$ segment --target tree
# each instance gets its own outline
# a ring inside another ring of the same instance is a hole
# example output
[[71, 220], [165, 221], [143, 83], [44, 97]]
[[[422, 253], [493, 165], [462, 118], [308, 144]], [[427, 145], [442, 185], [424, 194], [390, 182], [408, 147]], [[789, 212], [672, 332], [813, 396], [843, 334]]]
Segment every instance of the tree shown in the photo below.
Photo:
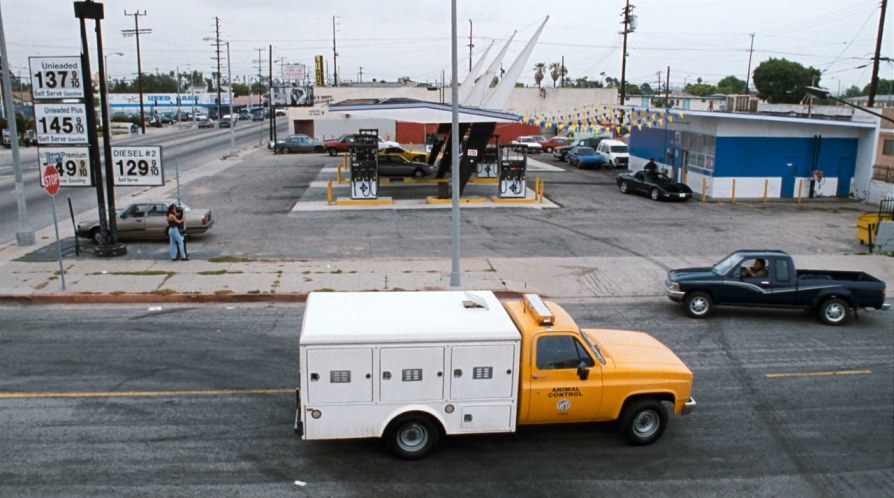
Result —
[[235, 83], [232, 85], [233, 97], [237, 97], [249, 95], [249, 89], [248, 85], [240, 83]]
[[602, 82], [597, 80], [593, 81], [589, 80], [587, 76], [582, 76], [584, 77], [577, 78], [570, 83], [569, 86], [577, 88], [603, 88], [604, 86]]
[[744, 94], [745, 88], [745, 81], [731, 75], [720, 80], [717, 84], [717, 93], [721, 93], [727, 95]]
[[684, 88], [684, 92], [692, 95], [699, 96], [704, 96], [716, 93], [719, 93], [716, 87], [712, 85], [705, 83], [699, 83], [693, 84], [687, 84]]
[[758, 65], [754, 71], [752, 79], [760, 97], [772, 103], [798, 103], [805, 95], [804, 87], [820, 85], [820, 71], [812, 67], [806, 68], [801, 64], [783, 59], [771, 58]]
[[534, 75], [535, 82], [538, 88], [541, 88], [541, 83], [544, 78], [546, 66], [546, 64], [541, 62], [542, 63], [536, 63], [534, 67], [535, 74]]
[[846, 89], [844, 94], [844, 98], [848, 98], [861, 96], [862, 92], [858, 86], [854, 85], [852, 85], [852, 86]]
[[638, 94], [641, 92], [641, 88], [638, 86], [634, 84], [629, 82], [625, 82], [625, 95], [629, 96]]
[[549, 64], [550, 75], [553, 81], [553, 87], [556, 87], [556, 82], [561, 78], [567, 76], [567, 69], [562, 64], [558, 62], [554, 62]]
[[649, 83], [643, 83], [640, 87], [640, 91], [642, 95], [652, 95], [654, 92]]
[[[894, 93], [894, 80], [880, 79], [878, 81], [876, 95], [888, 95]], [[868, 95], [869, 93], [870, 84], [868, 84], [862, 89], [861, 95]]]

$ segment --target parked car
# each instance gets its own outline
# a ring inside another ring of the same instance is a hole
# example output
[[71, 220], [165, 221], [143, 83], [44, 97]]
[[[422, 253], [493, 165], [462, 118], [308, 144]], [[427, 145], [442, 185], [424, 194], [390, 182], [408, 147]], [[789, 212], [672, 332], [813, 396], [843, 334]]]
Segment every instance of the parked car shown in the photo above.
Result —
[[554, 136], [541, 143], [541, 147], [543, 151], [547, 153], [551, 153], [558, 147], [570, 145], [572, 144], [573, 140], [572, 138], [560, 136]]
[[239, 111], [238, 116], [238, 120], [250, 120], [251, 118], [251, 113], [248, 109], [244, 109]]
[[396, 176], [421, 178], [432, 175], [434, 171], [433, 167], [424, 162], [411, 161], [397, 154], [380, 154], [378, 157], [378, 173], [383, 176]]
[[629, 146], [625, 143], [617, 140], [605, 139], [607, 140], [602, 140], [596, 148], [597, 151], [600, 152], [608, 157], [612, 168], [627, 168], [629, 161]]
[[571, 149], [567, 154], [567, 159], [570, 165], [580, 168], [592, 168], [597, 169], [610, 164], [609, 159], [603, 154], [590, 147], [582, 146], [578, 146]]
[[281, 140], [277, 140], [274, 150], [278, 153], [309, 152], [316, 152], [320, 153], [325, 151], [325, 146], [321, 140], [303, 134], [294, 134], [288, 136]]
[[546, 142], [545, 138], [541, 136], [519, 136], [509, 144], [514, 150], [525, 150], [530, 154], [535, 154], [539, 153], [543, 150], [542, 143]]
[[264, 112], [260, 110], [257, 110], [251, 113], [251, 121], [255, 122], [258, 121], [262, 121], [265, 119]]
[[[349, 151], [349, 149], [353, 146], [355, 134], [344, 134], [337, 139], [324, 141], [326, 151], [332, 156]], [[389, 147], [401, 147], [399, 143], [382, 139], [381, 137], [377, 137], [378, 147], [379, 150]]]
[[635, 193], [648, 196], [653, 200], [658, 201], [663, 199], [670, 200], [689, 200], [692, 196], [692, 191], [689, 186], [675, 181], [663, 173], [647, 171], [640, 171], [633, 173], [622, 173], [616, 178], [616, 183], [622, 193]]
[[668, 297], [674, 302], [683, 303], [689, 317], [702, 318], [709, 316], [717, 305], [806, 309], [817, 313], [820, 320], [827, 325], [840, 325], [846, 322], [851, 312], [859, 308], [890, 309], [890, 304], [885, 301], [886, 283], [864, 272], [850, 271], [797, 270], [791, 256], [780, 250], [740, 250], [729, 255], [711, 267], [676, 269], [668, 272], [665, 284]]
[[606, 137], [589, 137], [587, 138], [579, 139], [575, 141], [571, 145], [557, 146], [553, 151], [553, 157], [564, 161], [568, 152], [572, 147], [579, 146], [583, 146], [590, 147], [597, 150], [598, 144]]
[[[159, 239], [167, 240], [167, 229], [168, 225], [166, 215], [168, 206], [177, 203], [174, 199], [156, 201], [150, 200], [132, 203], [117, 211], [116, 222], [118, 238], [124, 240]], [[179, 203], [185, 214], [185, 232], [191, 236], [205, 234], [213, 225], [212, 213], [210, 209], [202, 209], [192, 208], [185, 204]], [[100, 225], [98, 219], [92, 219], [78, 223], [76, 232], [78, 237], [89, 239], [100, 243]]]
[[198, 123], [198, 128], [214, 128], [216, 123], [212, 120], [211, 120], [206, 116], [202, 117], [200, 117], [196, 119], [197, 125]]
[[277, 108], [274, 112], [275, 112], [275, 116], [285, 116], [287, 115], [287, 111], [285, 109], [281, 108]]
[[379, 149], [379, 154], [394, 154], [399, 155], [404, 158], [411, 161], [427, 162], [429, 153], [422, 151], [410, 151], [400, 146], [391, 146]]

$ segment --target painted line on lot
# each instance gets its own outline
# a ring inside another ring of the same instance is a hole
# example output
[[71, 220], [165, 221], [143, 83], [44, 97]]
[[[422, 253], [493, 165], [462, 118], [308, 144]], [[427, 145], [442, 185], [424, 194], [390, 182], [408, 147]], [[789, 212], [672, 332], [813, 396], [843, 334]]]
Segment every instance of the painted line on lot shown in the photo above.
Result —
[[117, 398], [140, 397], [166, 397], [189, 396], [215, 396], [238, 395], [275, 395], [295, 392], [294, 388], [269, 388], [265, 389], [222, 389], [200, 390], [170, 390], [148, 391], [67, 391], [45, 392], [0, 392], [0, 399], [29, 399], [52, 398]]
[[780, 378], [803, 377], [834, 376], [857, 375], [867, 375], [872, 373], [871, 370], [849, 370], [827, 371], [805, 372], [770, 373], [765, 375], [768, 378]]

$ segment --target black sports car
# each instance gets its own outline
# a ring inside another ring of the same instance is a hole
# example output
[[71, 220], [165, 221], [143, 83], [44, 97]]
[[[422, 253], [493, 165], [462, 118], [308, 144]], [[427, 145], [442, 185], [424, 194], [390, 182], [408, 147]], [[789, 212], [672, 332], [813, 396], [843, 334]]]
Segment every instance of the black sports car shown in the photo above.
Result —
[[692, 190], [686, 185], [675, 181], [663, 173], [647, 171], [639, 171], [634, 173], [630, 172], [621, 174], [616, 178], [616, 183], [622, 193], [636, 193], [649, 196], [653, 200], [658, 201], [663, 199], [672, 200], [686, 200], [692, 197]]

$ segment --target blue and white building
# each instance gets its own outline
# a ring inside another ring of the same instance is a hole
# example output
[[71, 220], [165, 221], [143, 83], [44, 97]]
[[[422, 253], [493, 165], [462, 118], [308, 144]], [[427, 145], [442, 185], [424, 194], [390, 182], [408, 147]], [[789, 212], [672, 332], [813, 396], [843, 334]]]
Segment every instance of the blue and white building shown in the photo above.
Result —
[[682, 119], [665, 120], [664, 125], [632, 131], [630, 135], [631, 169], [639, 169], [651, 158], [693, 189], [696, 195], [704, 194], [713, 199], [740, 198], [849, 197], [867, 198], [879, 128], [877, 120], [867, 115], [855, 115], [853, 120], [813, 119], [740, 113], [685, 111]]

